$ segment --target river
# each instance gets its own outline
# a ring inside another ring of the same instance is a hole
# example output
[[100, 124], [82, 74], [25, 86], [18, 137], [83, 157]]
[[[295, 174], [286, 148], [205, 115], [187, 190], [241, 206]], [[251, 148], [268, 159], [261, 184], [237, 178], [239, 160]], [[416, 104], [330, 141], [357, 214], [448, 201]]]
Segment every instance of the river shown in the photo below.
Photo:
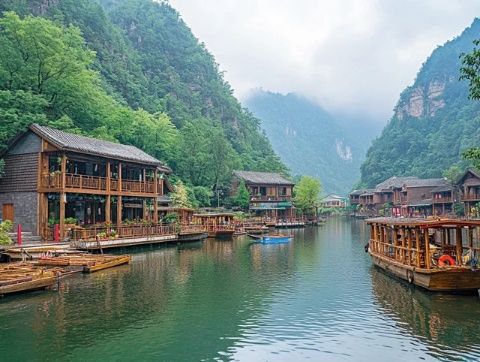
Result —
[[0, 299], [0, 360], [5, 361], [127, 361], [131, 360], [158, 361], [240, 360], [245, 361], [293, 361], [306, 359], [333, 361], [480, 360], [480, 299], [474, 296], [454, 296], [429, 293], [391, 278], [373, 267], [363, 248], [369, 234], [363, 222], [339, 218], [330, 220], [323, 226], [294, 230], [294, 240], [284, 245], [257, 245], [244, 236], [232, 242], [209, 240], [202, 243], [148, 247], [127, 250], [133, 257], [130, 265], [90, 275], [80, 275], [64, 280], [57, 291], [42, 291]]

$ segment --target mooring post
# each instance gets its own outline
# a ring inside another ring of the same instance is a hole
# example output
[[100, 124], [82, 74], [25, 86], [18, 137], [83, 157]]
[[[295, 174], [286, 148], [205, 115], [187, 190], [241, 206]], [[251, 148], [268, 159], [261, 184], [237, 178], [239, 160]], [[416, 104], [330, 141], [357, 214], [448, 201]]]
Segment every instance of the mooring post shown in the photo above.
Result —
[[54, 227], [54, 240], [55, 242], [59, 242], [60, 240], [60, 229], [59, 224], [55, 224]]
[[18, 224], [17, 229], [17, 243], [18, 245], [22, 245], [22, 228], [21, 224]]

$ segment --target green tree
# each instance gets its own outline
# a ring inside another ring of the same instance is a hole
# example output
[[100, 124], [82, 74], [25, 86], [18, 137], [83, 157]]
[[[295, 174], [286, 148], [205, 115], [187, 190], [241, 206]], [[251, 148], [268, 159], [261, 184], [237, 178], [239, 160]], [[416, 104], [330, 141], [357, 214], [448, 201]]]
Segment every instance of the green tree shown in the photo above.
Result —
[[200, 186], [193, 186], [192, 189], [194, 197], [198, 204], [198, 207], [207, 207], [211, 206], [211, 200], [214, 195], [213, 191], [210, 189], [206, 187]]
[[443, 177], [446, 178], [451, 185], [455, 185], [462, 173], [462, 169], [457, 165], [453, 165], [446, 169], [443, 173]]
[[248, 209], [250, 201], [250, 195], [244, 181], [242, 179], [239, 184], [235, 194], [233, 198], [233, 203], [234, 205], [239, 207], [244, 210]]
[[319, 199], [321, 191], [321, 184], [319, 180], [315, 178], [308, 176], [302, 176], [299, 182], [294, 188], [294, 201], [295, 207], [299, 209], [304, 213], [310, 215], [315, 213], [316, 208], [319, 203]]
[[182, 181], [179, 180], [174, 186], [173, 184], [173, 192], [170, 194], [171, 196], [172, 205], [175, 207], [184, 208], [191, 208], [192, 204], [188, 194], [188, 190], [187, 188]]

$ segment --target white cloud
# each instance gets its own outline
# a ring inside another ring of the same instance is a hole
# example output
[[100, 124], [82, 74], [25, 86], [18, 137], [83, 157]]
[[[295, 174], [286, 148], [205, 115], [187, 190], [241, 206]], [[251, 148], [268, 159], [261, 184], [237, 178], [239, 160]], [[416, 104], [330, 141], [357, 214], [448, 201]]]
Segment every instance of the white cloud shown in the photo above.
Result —
[[197, 37], [206, 44], [207, 48], [212, 52], [237, 96], [242, 98], [250, 89], [260, 87], [281, 93], [296, 92], [313, 99], [331, 111], [344, 111], [366, 115], [373, 119], [385, 122], [389, 117], [401, 91], [412, 82], [421, 65], [435, 48], [462, 32], [480, 12], [480, 2], [473, 0], [454, 1], [448, 0], [346, 0], [327, 1], [312, 0], [170, 0], [171, 5], [176, 8]]

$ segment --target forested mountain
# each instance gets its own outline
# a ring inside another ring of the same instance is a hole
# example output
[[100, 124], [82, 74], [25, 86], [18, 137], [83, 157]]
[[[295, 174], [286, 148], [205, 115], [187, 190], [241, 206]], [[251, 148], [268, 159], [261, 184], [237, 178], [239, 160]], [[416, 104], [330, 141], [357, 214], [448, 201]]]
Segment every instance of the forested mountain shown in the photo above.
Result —
[[421, 177], [440, 177], [444, 170], [457, 163], [462, 163], [461, 154], [463, 150], [480, 144], [480, 102], [468, 99], [468, 82], [459, 80], [461, 63], [460, 54], [470, 52], [473, 48], [473, 40], [480, 38], [480, 20], [476, 19], [460, 36], [437, 48], [422, 66], [413, 85], [403, 91], [395, 108], [393, 117], [383, 131], [380, 137], [374, 141], [361, 168], [361, 180], [364, 185], [371, 186], [394, 175], [413, 175]]
[[224, 80], [213, 57], [195, 37], [176, 11], [166, 2], [143, 0], [4, 0], [0, 4], [3, 16], [0, 20], [0, 117], [0, 141], [3, 146], [10, 138], [34, 122], [137, 146], [168, 163], [177, 175], [191, 185], [203, 186], [210, 189], [227, 185], [231, 169], [236, 168], [285, 172], [286, 168], [274, 153], [268, 140], [259, 128], [259, 121], [241, 107], [232, 94], [232, 89]]
[[360, 176], [360, 166], [371, 140], [376, 134], [375, 128], [368, 124], [359, 120], [348, 119], [330, 114], [311, 101], [292, 93], [285, 95], [259, 90], [255, 90], [244, 101], [245, 105], [261, 120], [261, 126], [265, 131], [269, 138], [275, 151], [292, 171], [293, 174], [307, 174], [320, 179], [325, 193], [331, 193], [346, 194], [358, 180]]

